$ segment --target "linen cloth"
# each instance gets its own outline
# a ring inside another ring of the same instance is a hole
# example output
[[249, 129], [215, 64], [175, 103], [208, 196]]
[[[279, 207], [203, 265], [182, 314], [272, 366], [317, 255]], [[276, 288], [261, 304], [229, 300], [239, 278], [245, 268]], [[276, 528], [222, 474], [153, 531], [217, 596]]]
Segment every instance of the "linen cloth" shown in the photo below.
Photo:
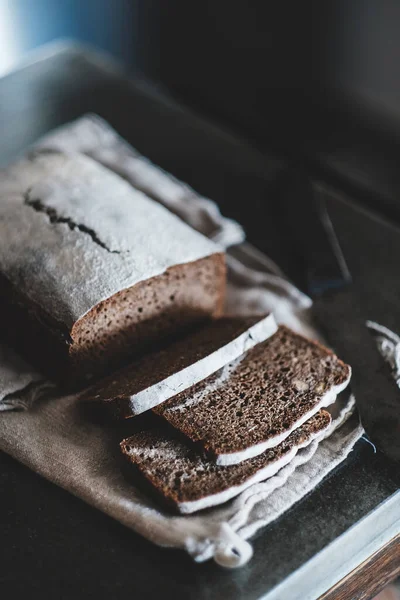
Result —
[[[333, 469], [345, 459], [363, 432], [354, 408], [354, 399], [343, 394], [332, 408], [333, 421], [322, 441], [314, 441], [306, 448], [300, 450], [292, 461], [269, 480], [252, 486], [235, 499], [219, 507], [204, 511], [192, 516], [172, 516], [143, 494], [125, 472], [118, 442], [127, 435], [126, 426], [135, 427], [134, 421], [122, 424], [105, 422], [75, 396], [63, 396], [54, 389], [49, 391], [52, 385], [5, 346], [0, 347], [0, 448], [38, 473], [103, 511], [158, 545], [185, 549], [198, 562], [213, 558], [218, 564], [228, 567], [237, 567], [246, 563], [252, 555], [252, 547], [248, 540], [259, 529], [277, 518], [310, 491]], [[110, 126], [95, 115], [88, 115], [48, 135], [36, 144], [32, 151], [59, 149], [64, 151], [84, 153], [116, 172], [132, 184], [166, 206], [191, 225], [226, 248], [244, 241], [244, 234], [240, 225], [223, 217], [216, 205], [150, 162], [123, 140]], [[228, 258], [228, 286], [226, 313], [240, 315], [273, 312], [277, 321], [307, 335], [318, 336], [309, 319], [310, 299], [288, 282], [273, 263], [265, 259], [262, 270], [248, 267], [248, 249], [244, 246]], [[392, 336], [390, 343], [384, 344], [385, 333], [378, 329], [380, 343], [387, 356], [396, 354], [396, 345]]]

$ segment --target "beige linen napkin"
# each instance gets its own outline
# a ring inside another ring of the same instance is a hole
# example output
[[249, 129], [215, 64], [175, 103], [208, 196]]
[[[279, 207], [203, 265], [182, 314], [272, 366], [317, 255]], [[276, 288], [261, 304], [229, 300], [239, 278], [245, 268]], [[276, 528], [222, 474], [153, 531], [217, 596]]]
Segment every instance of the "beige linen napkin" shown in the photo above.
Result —
[[[347, 456], [362, 433], [357, 414], [353, 413], [354, 401], [343, 396], [334, 407], [333, 422], [323, 441], [317, 442], [298, 452], [292, 462], [267, 481], [252, 486], [235, 499], [217, 508], [203, 511], [193, 516], [172, 516], [139, 491], [126, 471], [118, 446], [128, 427], [135, 427], [134, 419], [128, 424], [106, 423], [73, 396], [40, 397], [50, 384], [8, 349], [0, 346], [0, 410], [4, 411], [0, 418], [0, 448], [37, 472], [123, 523], [156, 544], [184, 549], [198, 562], [212, 558], [221, 565], [235, 567], [245, 564], [252, 554], [252, 548], [248, 540], [257, 530], [274, 520], [311, 490]], [[243, 240], [243, 231], [239, 225], [222, 217], [216, 205], [152, 164], [118, 136], [109, 125], [96, 116], [89, 115], [48, 135], [36, 145], [36, 149], [56, 148], [72, 152], [84, 152], [121, 175], [133, 185], [167, 206], [194, 227], [227, 247]], [[277, 267], [265, 258], [263, 270], [249, 266], [249, 250], [244, 246], [228, 258], [229, 270], [226, 311], [232, 314], [252, 314], [273, 311], [278, 321], [306, 334], [315, 335], [307, 315], [312, 302], [284, 278]]]

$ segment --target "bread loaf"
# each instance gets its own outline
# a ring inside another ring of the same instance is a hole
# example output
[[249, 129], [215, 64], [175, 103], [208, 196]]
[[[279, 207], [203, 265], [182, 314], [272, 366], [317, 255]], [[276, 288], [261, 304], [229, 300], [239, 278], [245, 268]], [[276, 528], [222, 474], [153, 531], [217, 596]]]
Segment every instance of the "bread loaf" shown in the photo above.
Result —
[[54, 370], [88, 376], [119, 364], [128, 357], [142, 352], [147, 347], [200, 321], [220, 314], [224, 301], [225, 273], [224, 255], [216, 245], [188, 226], [162, 206], [134, 188], [117, 175], [85, 156], [55, 152], [36, 152], [2, 171], [0, 179], [0, 332], [43, 368], [54, 374]]

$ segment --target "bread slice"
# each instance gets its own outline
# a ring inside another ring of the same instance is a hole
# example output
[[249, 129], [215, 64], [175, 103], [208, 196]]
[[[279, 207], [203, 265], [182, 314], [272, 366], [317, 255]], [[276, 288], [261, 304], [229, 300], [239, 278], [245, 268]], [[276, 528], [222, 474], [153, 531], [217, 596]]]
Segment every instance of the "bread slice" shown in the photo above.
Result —
[[290, 462], [298, 451], [322, 435], [332, 421], [328, 411], [321, 410], [277, 446], [251, 459], [235, 465], [225, 467], [217, 465], [201, 456], [164, 428], [137, 433], [121, 443], [121, 451], [138, 470], [160, 499], [177, 511], [184, 514], [190, 513], [223, 503], [236, 496], [254, 483], [263, 481], [277, 473], [281, 468]]
[[288, 437], [293, 431], [322, 408], [334, 402], [336, 395], [346, 387], [350, 379], [351, 369], [326, 348], [295, 333], [282, 325], [271, 338], [250, 350], [241, 358], [231, 363], [202, 382], [153, 409], [156, 413], [194, 442], [200, 444], [210, 458], [220, 465], [232, 465], [260, 454], [269, 448], [275, 447]]
[[277, 328], [273, 315], [269, 314], [265, 318], [257, 317], [231, 318], [227, 317], [216, 319], [159, 350], [143, 356], [118, 372], [94, 385], [81, 395], [82, 401], [93, 400], [105, 402], [117, 416], [127, 418], [141, 413], [154, 407], [207, 377], [221, 368], [276, 332]]
[[117, 175], [86, 156], [53, 152], [37, 152], [0, 172], [0, 328], [2, 334], [42, 368], [52, 372], [68, 365], [70, 373], [88, 374], [121, 365], [121, 361], [197, 322], [220, 314], [223, 306], [226, 274], [224, 255], [217, 246], [162, 206], [134, 188]]

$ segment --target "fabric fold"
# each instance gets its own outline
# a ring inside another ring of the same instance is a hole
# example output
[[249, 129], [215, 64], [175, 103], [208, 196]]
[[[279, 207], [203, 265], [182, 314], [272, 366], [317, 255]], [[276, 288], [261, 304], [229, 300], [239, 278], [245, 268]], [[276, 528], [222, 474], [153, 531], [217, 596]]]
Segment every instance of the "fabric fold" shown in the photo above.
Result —
[[52, 383], [48, 381], [7, 346], [0, 343], [0, 412], [15, 410], [26, 410], [39, 398], [55, 387]]

